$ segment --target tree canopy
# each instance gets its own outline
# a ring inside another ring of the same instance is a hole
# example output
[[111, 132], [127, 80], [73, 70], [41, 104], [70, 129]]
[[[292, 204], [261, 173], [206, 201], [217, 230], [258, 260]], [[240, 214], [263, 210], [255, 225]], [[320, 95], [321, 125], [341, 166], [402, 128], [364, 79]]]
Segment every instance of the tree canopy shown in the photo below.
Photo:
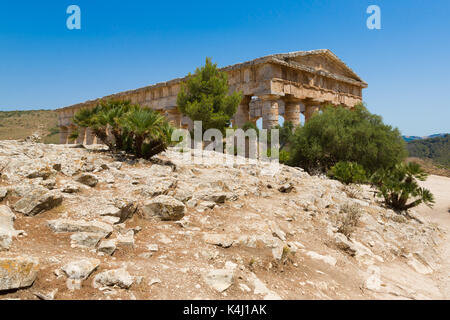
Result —
[[297, 128], [292, 139], [292, 145], [291, 164], [302, 167], [309, 171], [319, 170], [325, 172], [340, 161], [355, 162], [363, 166], [370, 175], [379, 169], [390, 168], [405, 159], [407, 154], [404, 142], [400, 134], [399, 130], [383, 123], [381, 116], [371, 114], [362, 104], [351, 109], [340, 107], [325, 107], [321, 113], [317, 113], [303, 126]]
[[189, 74], [185, 83], [182, 84], [177, 99], [177, 104], [181, 113], [188, 116], [195, 121], [202, 121], [203, 132], [211, 128], [219, 129], [223, 132], [225, 128], [229, 127], [232, 116], [236, 113], [237, 107], [242, 99], [241, 93], [237, 92], [229, 94], [228, 81], [228, 77], [226, 73], [221, 71], [217, 68], [217, 64], [213, 64], [210, 58], [206, 58], [205, 65], [197, 69], [193, 75]]

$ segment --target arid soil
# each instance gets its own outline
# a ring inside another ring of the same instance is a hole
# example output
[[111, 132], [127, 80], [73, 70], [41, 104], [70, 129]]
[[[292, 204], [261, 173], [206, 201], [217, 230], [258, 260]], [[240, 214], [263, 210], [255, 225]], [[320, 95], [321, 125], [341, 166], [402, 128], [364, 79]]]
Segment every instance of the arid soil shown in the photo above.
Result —
[[[443, 210], [448, 204], [449, 179], [440, 181], [440, 177], [432, 177], [426, 182], [439, 200], [433, 212], [423, 207], [411, 213], [413, 220], [386, 208], [367, 186], [346, 186], [325, 177], [310, 176], [301, 169], [283, 166], [275, 174], [263, 163], [235, 163], [223, 163], [223, 155], [208, 151], [203, 162], [193, 163], [194, 157], [186, 160], [179, 151], [169, 150], [152, 161], [135, 161], [103, 151], [101, 146], [81, 147], [0, 140], [0, 212], [13, 227], [4, 227], [0, 255], [0, 299], [448, 299], [448, 216]], [[26, 267], [12, 267], [28, 260]]]
[[441, 176], [430, 175], [426, 181], [420, 183], [421, 186], [431, 190], [435, 198], [435, 204], [432, 209], [422, 204], [417, 210], [418, 212], [429, 221], [436, 224], [445, 234], [445, 240], [439, 248], [439, 253], [442, 263], [439, 269], [434, 275], [433, 278], [443, 297], [450, 300], [450, 241], [449, 237], [450, 233], [450, 178]]

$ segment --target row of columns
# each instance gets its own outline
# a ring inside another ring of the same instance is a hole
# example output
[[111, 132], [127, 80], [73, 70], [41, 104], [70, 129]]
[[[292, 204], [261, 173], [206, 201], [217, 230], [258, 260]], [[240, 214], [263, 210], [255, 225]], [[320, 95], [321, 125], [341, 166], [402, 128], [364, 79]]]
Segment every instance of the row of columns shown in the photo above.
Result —
[[[88, 144], [93, 144], [97, 142], [95, 136], [90, 128], [86, 128], [71, 126], [67, 126], [69, 127], [60, 127], [60, 144], [68, 144], [72, 143], [85, 144], [90, 145]], [[77, 139], [72, 139], [70, 138], [71, 136], [74, 132], [78, 132], [78, 135]]]
[[[291, 122], [294, 126], [298, 126], [300, 123], [301, 105], [304, 105], [304, 109], [305, 121], [309, 121], [313, 114], [319, 111], [323, 102], [320, 102], [309, 99], [300, 100], [292, 97], [284, 98], [285, 109], [284, 112], [284, 120]], [[265, 95], [257, 97], [261, 100], [261, 109], [262, 125], [263, 129], [269, 129], [278, 125], [279, 113], [279, 106], [280, 96], [272, 95]], [[251, 117], [251, 112], [250, 107], [251, 97], [244, 97], [241, 103], [238, 107], [237, 111], [233, 119], [233, 124], [240, 128], [247, 122], [251, 122], [256, 123], [258, 117], [254, 118]]]
[[[305, 116], [305, 121], [308, 121], [314, 113], [319, 111], [321, 103], [310, 99], [301, 100], [291, 97], [283, 98], [285, 106], [284, 115], [285, 121], [291, 122], [295, 126], [300, 125], [301, 104], [305, 107], [303, 112]], [[258, 97], [261, 101], [261, 109], [262, 125], [263, 129], [269, 129], [278, 125], [280, 96], [272, 95], [264, 95]], [[64, 126], [60, 127], [60, 143], [65, 144], [69, 143], [90, 144], [98, 143], [90, 128], [78, 128], [72, 125], [70, 126]], [[250, 104], [252, 100], [252, 96], [245, 96], [242, 100], [232, 121], [234, 125], [240, 128], [247, 122], [252, 122], [256, 124], [256, 120], [260, 117], [251, 117]], [[171, 124], [178, 128], [189, 128], [191, 121], [181, 114], [176, 106], [161, 111], [168, 119]], [[70, 137], [74, 131], [78, 131], [78, 138], [73, 141]]]

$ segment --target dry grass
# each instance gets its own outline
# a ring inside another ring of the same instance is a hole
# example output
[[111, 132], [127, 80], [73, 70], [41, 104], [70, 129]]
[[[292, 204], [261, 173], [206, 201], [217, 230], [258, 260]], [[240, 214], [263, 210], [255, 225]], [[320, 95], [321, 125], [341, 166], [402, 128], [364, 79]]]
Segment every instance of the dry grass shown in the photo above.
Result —
[[436, 175], [448, 177], [450, 177], [450, 168], [434, 163], [432, 160], [428, 159], [424, 159], [412, 157], [408, 158], [407, 158], [406, 162], [414, 162], [420, 164], [426, 173]]
[[37, 132], [42, 138], [42, 142], [47, 143], [59, 143], [59, 137], [57, 123], [57, 115], [56, 111], [50, 110], [30, 110], [28, 111], [0, 111], [0, 140], [12, 140], [23, 139]]
[[344, 185], [342, 190], [344, 191], [349, 198], [358, 199], [360, 199], [362, 196], [363, 190], [361, 186], [356, 184], [351, 184], [349, 185]]
[[340, 213], [337, 218], [337, 222], [338, 228], [337, 232], [344, 234], [348, 239], [354, 231], [358, 223], [359, 219], [361, 215], [360, 207], [356, 205], [345, 205], [340, 209]]

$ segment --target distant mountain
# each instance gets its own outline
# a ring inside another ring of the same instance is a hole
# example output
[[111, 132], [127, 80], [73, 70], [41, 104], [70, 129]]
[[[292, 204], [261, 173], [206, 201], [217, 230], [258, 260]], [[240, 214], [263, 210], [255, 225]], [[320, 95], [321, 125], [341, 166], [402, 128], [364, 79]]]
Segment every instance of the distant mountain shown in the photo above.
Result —
[[444, 137], [449, 134], [447, 133], [437, 133], [439, 134], [434, 134], [427, 136], [402, 136], [405, 141], [407, 142], [419, 140], [423, 140], [432, 138], [443, 137]]
[[429, 137], [420, 139], [412, 140], [407, 143], [407, 147], [410, 157], [416, 157], [424, 159], [430, 159], [437, 164], [443, 165], [450, 168], [450, 134], [438, 134]]
[[417, 140], [421, 140], [433, 138], [440, 137], [444, 137], [449, 134], [447, 133], [438, 133], [440, 134], [435, 134], [427, 136], [402, 136], [405, 141], [408, 142]]

